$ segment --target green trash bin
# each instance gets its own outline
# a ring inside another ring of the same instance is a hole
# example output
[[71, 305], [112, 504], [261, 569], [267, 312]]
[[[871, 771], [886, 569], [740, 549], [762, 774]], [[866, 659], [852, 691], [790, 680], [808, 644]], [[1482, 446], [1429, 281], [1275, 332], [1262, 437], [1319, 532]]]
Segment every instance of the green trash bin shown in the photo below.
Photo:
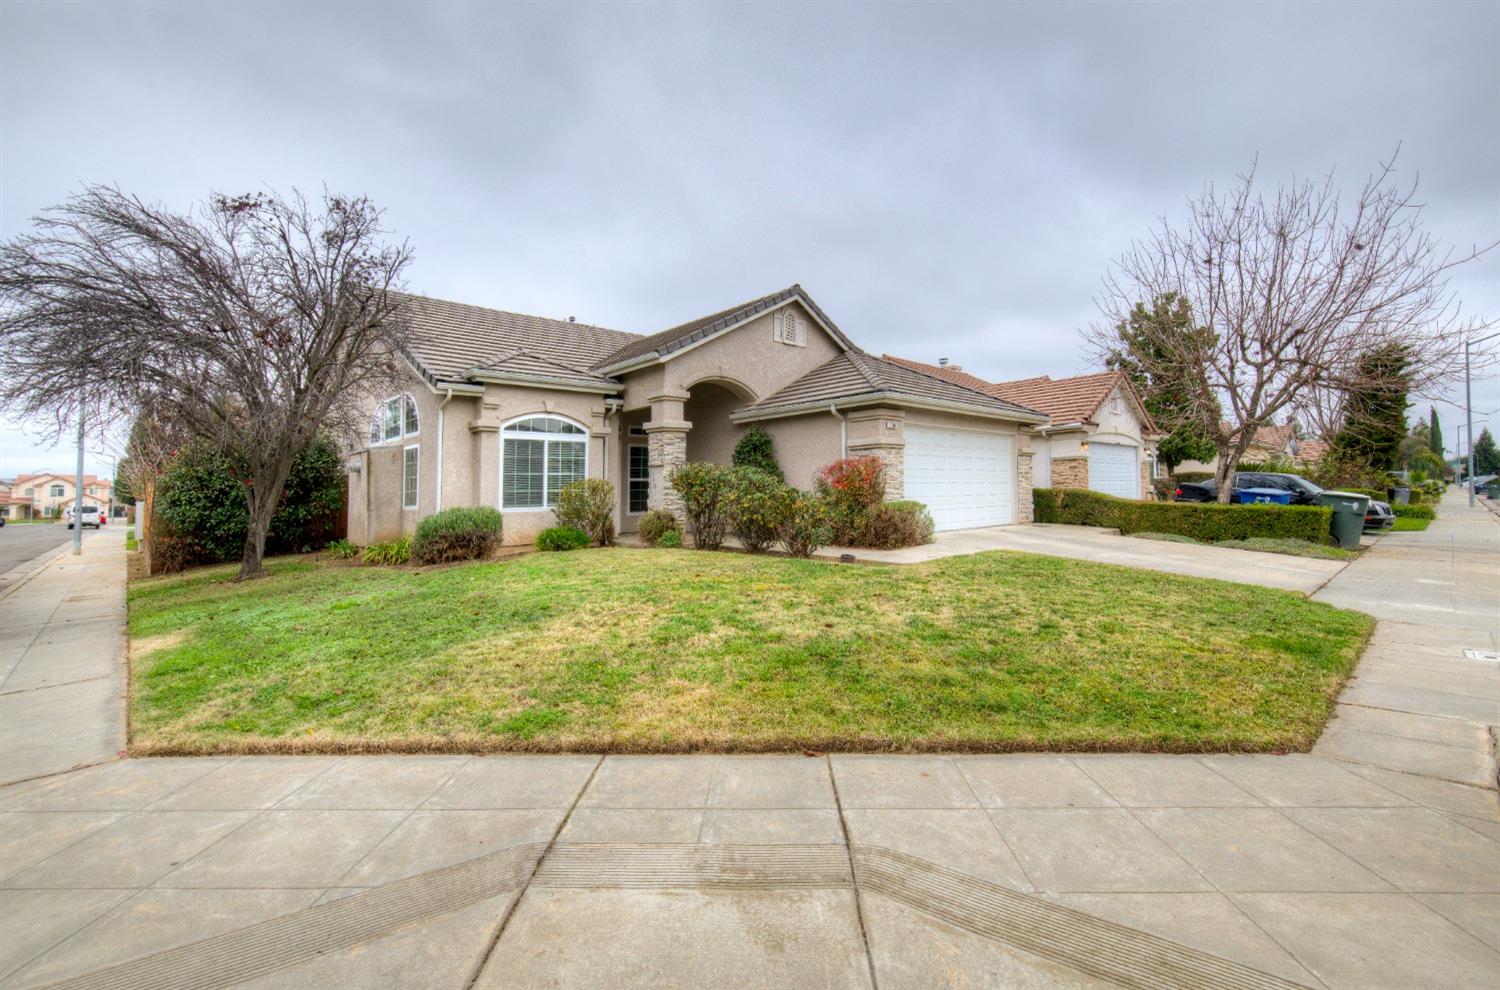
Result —
[[1318, 494], [1319, 504], [1333, 509], [1331, 533], [1343, 549], [1358, 549], [1370, 498], [1364, 494], [1336, 491], [1324, 491]]

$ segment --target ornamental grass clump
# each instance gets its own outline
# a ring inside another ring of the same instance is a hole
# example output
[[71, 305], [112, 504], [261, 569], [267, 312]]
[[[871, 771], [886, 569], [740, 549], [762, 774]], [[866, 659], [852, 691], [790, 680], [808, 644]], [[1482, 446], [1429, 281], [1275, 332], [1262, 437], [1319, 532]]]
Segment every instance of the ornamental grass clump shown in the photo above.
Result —
[[417, 564], [431, 564], [488, 558], [501, 544], [503, 523], [501, 512], [492, 507], [456, 507], [443, 510], [420, 520], [411, 544], [411, 557]]
[[615, 502], [614, 487], [607, 481], [597, 478], [587, 478], [570, 483], [559, 490], [555, 516], [560, 526], [573, 528], [588, 535], [591, 541], [603, 546], [611, 545], [614, 536], [613, 511]]
[[395, 540], [371, 544], [365, 548], [362, 561], [366, 564], [392, 566], [406, 564], [410, 559], [410, 539], [404, 536]]
[[670, 483], [681, 499], [697, 549], [718, 549], [722, 544], [727, 524], [724, 501], [730, 485], [730, 469], [708, 462], [693, 462], [682, 465], [672, 473]]

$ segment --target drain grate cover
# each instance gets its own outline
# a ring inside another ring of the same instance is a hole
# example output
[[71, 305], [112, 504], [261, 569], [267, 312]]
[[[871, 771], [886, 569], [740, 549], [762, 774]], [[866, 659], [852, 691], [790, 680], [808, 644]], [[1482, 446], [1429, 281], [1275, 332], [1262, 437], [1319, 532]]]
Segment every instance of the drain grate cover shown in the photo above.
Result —
[[1468, 659], [1485, 662], [1500, 663], [1500, 652], [1470, 649], [1465, 648], [1463, 652], [1465, 657]]

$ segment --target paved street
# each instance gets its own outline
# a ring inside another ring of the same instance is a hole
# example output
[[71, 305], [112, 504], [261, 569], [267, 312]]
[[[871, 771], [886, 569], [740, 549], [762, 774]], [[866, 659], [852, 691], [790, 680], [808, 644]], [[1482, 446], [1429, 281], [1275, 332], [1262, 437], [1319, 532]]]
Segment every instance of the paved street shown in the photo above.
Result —
[[[1462, 654], [1463, 647], [1495, 649], [1500, 622], [1500, 523], [1450, 497], [1426, 534], [1393, 534], [1336, 576], [1317, 596], [1381, 616], [1372, 645], [1315, 753], [1284, 756], [1019, 755], [985, 756], [399, 756], [125, 760], [0, 787], [0, 987], [221, 986], [254, 987], [959, 987], [1492, 987], [1500, 970], [1500, 823], [1493, 730], [1500, 717], [1500, 667]], [[117, 594], [103, 555], [94, 569], [44, 574], [0, 605], [0, 629], [50, 630], [58, 602]], [[109, 653], [104, 620], [57, 657]], [[17, 665], [43, 677], [53, 662], [27, 654]], [[53, 695], [35, 693], [34, 724], [43, 726]]]
[[[72, 538], [72, 532], [63, 524], [52, 523], [26, 524], [11, 523], [0, 529], [0, 576], [57, 551], [66, 545]], [[86, 530], [84, 535], [86, 542], [96, 531]]]

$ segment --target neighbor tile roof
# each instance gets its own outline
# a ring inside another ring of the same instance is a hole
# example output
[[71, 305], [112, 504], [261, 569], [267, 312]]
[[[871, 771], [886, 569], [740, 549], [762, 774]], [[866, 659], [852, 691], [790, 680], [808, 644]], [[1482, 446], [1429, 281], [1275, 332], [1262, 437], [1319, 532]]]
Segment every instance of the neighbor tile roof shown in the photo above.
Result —
[[699, 340], [709, 337], [760, 313], [776, 307], [795, 297], [829, 329], [845, 347], [854, 347], [798, 283], [789, 287], [727, 309], [698, 318], [649, 336], [633, 339], [596, 364], [596, 368], [605, 368], [654, 353], [662, 357]]
[[601, 382], [608, 381], [590, 370], [603, 358], [639, 336], [597, 326], [509, 312], [404, 293], [399, 295], [401, 311], [410, 324], [409, 353], [431, 380], [463, 380], [473, 368], [497, 368], [499, 362], [524, 355], [531, 366], [569, 368], [573, 374]]
[[747, 411], [761, 410], [851, 399], [869, 395], [885, 394], [983, 408], [1015, 414], [1022, 418], [1041, 417], [1042, 413], [976, 389], [970, 388], [911, 367], [906, 363], [879, 358], [854, 349], [832, 359], [763, 400], [748, 407]]
[[1307, 461], [1320, 461], [1326, 456], [1332, 446], [1328, 441], [1318, 438], [1306, 438], [1297, 442], [1297, 456]]
[[1045, 376], [993, 384], [994, 392], [1002, 397], [1034, 407], [1047, 413], [1055, 425], [1091, 422], [1093, 416], [1111, 393], [1122, 382], [1122, 373], [1114, 371], [1096, 373], [1060, 379]]

